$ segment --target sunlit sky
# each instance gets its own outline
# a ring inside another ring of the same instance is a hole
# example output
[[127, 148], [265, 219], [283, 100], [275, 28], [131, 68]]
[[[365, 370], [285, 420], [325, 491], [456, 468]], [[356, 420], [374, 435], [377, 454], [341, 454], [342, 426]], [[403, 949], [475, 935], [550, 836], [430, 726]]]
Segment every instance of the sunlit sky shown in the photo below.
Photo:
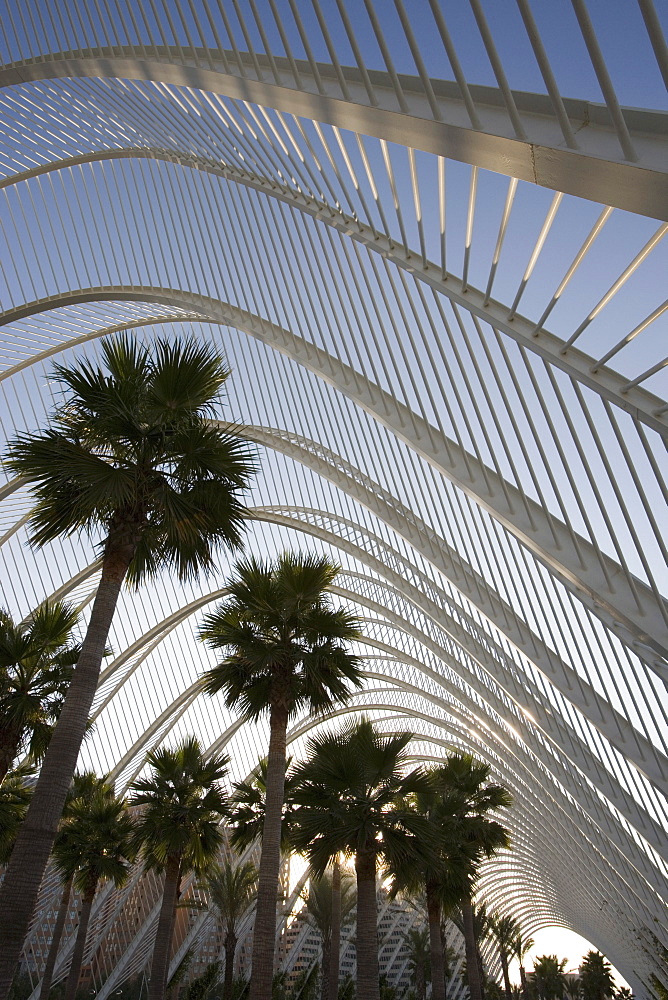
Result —
[[[532, 935], [536, 944], [529, 954], [526, 968], [531, 969], [532, 960], [542, 955], [557, 955], [558, 959], [567, 958], [566, 973], [577, 972], [583, 956], [595, 947], [581, 935], [561, 927], [544, 927]], [[617, 986], [629, 986], [627, 982], [613, 966], [613, 973]], [[511, 967], [511, 979], [514, 975], [519, 978], [516, 961]]]

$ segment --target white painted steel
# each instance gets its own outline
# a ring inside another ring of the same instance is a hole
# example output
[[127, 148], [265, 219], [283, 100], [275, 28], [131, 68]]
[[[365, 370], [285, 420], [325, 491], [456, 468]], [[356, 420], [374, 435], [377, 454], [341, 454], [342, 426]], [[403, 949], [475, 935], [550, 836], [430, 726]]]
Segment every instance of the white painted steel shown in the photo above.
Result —
[[[650, 974], [668, 977], [655, 937], [668, 949], [662, 918], [668, 898], [668, 719], [665, 700], [668, 647], [664, 367], [666, 304], [650, 278], [663, 266], [668, 212], [666, 111], [625, 107], [625, 78], [607, 55], [597, 19], [583, 0], [572, 0], [571, 44], [590, 61], [604, 104], [562, 94], [563, 59], [532, 0], [516, 0], [517, 45], [537, 63], [544, 94], [518, 87], [492, 4], [469, 0], [467, 44], [447, 5], [435, 0], [354, 5], [341, 0], [238, 1], [233, 6], [196, 0], [140, 5], [104, 0], [95, 19], [81, 5], [1, 0], [0, 211], [10, 249], [0, 291], [0, 416], [7, 436], [39, 425], [53, 401], [52, 364], [95, 354], [99, 337], [128, 329], [144, 340], [185, 330], [221, 348], [233, 367], [229, 406], [220, 415], [257, 446], [263, 468], [253, 493], [249, 546], [269, 553], [306, 542], [342, 562], [334, 594], [364, 616], [366, 687], [345, 711], [371, 713], [387, 731], [411, 727], [415, 760], [435, 760], [448, 747], [471, 749], [513, 790], [512, 851], [487, 867], [481, 884], [489, 902], [517, 915], [528, 931], [553, 923], [573, 927], [602, 948], [644, 998]], [[208, 656], [192, 641], [198, 614], [225, 591], [226, 557], [218, 579], [197, 589], [164, 579], [123, 600], [94, 707], [97, 729], [82, 758], [126, 786], [140, 772], [145, 751], [194, 729], [211, 747], [229, 746], [238, 778], [247, 774], [264, 744], [219, 703], [201, 698], [197, 677]], [[5, 571], [4, 604], [22, 616], [47, 596], [67, 596], [85, 612], [95, 591], [97, 563], [91, 544], [68, 539], [42, 555], [26, 547], [31, 499], [23, 483], [0, 485], [0, 543]], [[159, 885], [136, 874], [127, 890], [101, 894], [90, 931], [100, 996], [148, 966]], [[666, 49], [653, 0], [640, 0], [628, 30], [642, 28], [652, 72], [667, 79]], [[619, 211], [638, 213], [629, 242], [610, 264]], [[466, 78], [470, 43], [497, 86]], [[46, 943], [37, 919], [25, 952], [38, 965]], [[120, 940], [123, 915], [144, 896], [138, 928]], [[297, 754], [316, 720], [297, 719], [289, 737]], [[177, 956], [205, 932], [205, 914], [177, 941]], [[554, 193], [535, 207], [533, 229], [521, 214], [540, 186]], [[601, 275], [589, 299], [577, 289], [597, 267]], [[48, 906], [57, 886], [49, 874], [39, 906]], [[72, 936], [63, 948], [57, 975], [66, 973]], [[649, 298], [630, 304], [635, 287]]]

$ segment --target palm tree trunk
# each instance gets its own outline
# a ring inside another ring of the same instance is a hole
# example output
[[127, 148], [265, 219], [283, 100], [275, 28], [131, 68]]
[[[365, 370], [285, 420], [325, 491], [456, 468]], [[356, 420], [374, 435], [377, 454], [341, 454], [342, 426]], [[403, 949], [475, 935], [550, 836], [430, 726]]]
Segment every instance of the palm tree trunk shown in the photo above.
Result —
[[485, 992], [485, 985], [486, 981], [485, 970], [482, 955], [478, 941], [478, 937], [476, 937], [476, 947], [477, 961], [481, 987], [481, 992], [483, 1000], [485, 1000], [486, 993]]
[[529, 993], [528, 984], [526, 976], [526, 972], [524, 966], [520, 963], [519, 967], [522, 992], [523, 1000], [529, 1000]]
[[267, 767], [265, 805], [261, 858], [259, 869], [256, 914], [253, 938], [252, 964], [249, 1000], [271, 1000], [276, 931], [276, 912], [285, 781], [286, 757], [286, 735], [288, 719], [287, 705], [273, 703], [270, 712], [270, 737]]
[[483, 992], [474, 926], [472, 902], [467, 898], [462, 904], [462, 910], [468, 982], [470, 1000], [483, 1000]]
[[83, 895], [76, 938], [71, 962], [70, 971], [66, 982], [64, 1000], [74, 1000], [78, 989], [85, 948], [87, 934], [93, 901], [97, 886], [97, 877], [89, 880]]
[[[333, 863], [332, 874], [331, 927], [330, 932], [330, 951], [327, 1000], [337, 1000], [338, 993], [340, 950], [341, 918], [341, 867], [337, 857]], [[323, 986], [324, 984], [324, 964], [323, 960]]]
[[[415, 979], [416, 991], [416, 1000], [425, 1000], [426, 996], [426, 988], [425, 965], [423, 958], [419, 957], [416, 963]], [[432, 997], [433, 995], [433, 984], [432, 986]]]
[[234, 970], [234, 961], [237, 943], [237, 937], [234, 931], [234, 926], [228, 924], [224, 942], [225, 956], [225, 965], [222, 1000], [231, 1000], [233, 988]]
[[176, 910], [178, 900], [181, 870], [181, 857], [177, 854], [168, 855], [165, 868], [165, 877], [162, 900], [156, 933], [151, 969], [148, 996], [148, 1000], [164, 1000], [166, 990]]
[[120, 590], [137, 544], [126, 540], [124, 544], [107, 544], [103, 562], [102, 575], [93, 606], [87, 631], [69, 689], [45, 756], [26, 817], [21, 825], [0, 892], [0, 913], [12, 913], [12, 919], [0, 923], [0, 1000], [6, 1000], [56, 835], [71, 780], [75, 770], [99, 676], [100, 668]]
[[329, 1000], [330, 992], [330, 980], [332, 953], [331, 930], [330, 933], [322, 936], [322, 954], [321, 977], [321, 1000]]
[[377, 913], [376, 892], [376, 855], [374, 850], [357, 851], [355, 863], [357, 882], [357, 924], [356, 935], [357, 979], [356, 1000], [380, 1000], [378, 953]]
[[441, 930], [441, 908], [436, 885], [432, 880], [428, 879], [425, 886], [426, 890], [427, 911], [429, 930], [432, 992], [432, 1000], [445, 1000], [446, 993], [443, 945]]
[[57, 916], [42, 977], [39, 1000], [48, 1000], [51, 987], [56, 960], [69, 908], [73, 877], [71, 877], [65, 882]]
[[505, 990], [506, 996], [506, 1000], [512, 1000], [512, 990], [509, 975], [508, 956], [503, 945], [500, 949], [500, 957]]
[[0, 728], [0, 782], [3, 780], [17, 757], [19, 747], [21, 740], [21, 730], [15, 726], [11, 725]]

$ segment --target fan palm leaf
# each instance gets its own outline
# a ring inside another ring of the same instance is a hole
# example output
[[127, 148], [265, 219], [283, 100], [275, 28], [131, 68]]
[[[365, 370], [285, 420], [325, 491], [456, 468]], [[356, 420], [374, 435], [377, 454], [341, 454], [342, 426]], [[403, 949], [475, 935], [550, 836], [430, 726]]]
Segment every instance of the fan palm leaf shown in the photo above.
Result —
[[73, 632], [79, 620], [79, 613], [66, 603], [46, 601], [23, 622], [16, 624], [6, 612], [0, 610], [0, 781], [22, 753], [28, 753], [33, 761], [39, 761], [44, 755], [55, 723], [59, 715], [82, 645], [73, 640]]

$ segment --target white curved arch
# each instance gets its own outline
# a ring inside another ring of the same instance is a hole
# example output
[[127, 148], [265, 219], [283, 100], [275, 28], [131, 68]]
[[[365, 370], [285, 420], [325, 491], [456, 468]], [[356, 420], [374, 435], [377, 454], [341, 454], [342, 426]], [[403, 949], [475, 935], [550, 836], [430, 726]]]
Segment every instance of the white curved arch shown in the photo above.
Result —
[[[461, 124], [464, 105], [454, 82], [431, 80], [432, 96], [437, 106], [435, 115], [420, 79], [402, 76], [402, 88], [411, 102], [411, 114], [397, 108], [392, 78], [385, 72], [373, 71], [375, 103], [369, 104], [355, 69], [340, 70], [347, 76], [347, 90], [357, 98], [353, 101], [319, 92], [310, 64], [303, 62], [299, 68], [300, 89], [253, 79], [253, 63], [246, 54], [245, 72], [237, 76], [227, 73], [219, 56], [218, 69], [211, 69], [211, 55], [181, 47], [162, 51], [158, 59], [147, 60], [141, 48], [130, 48], [121, 56], [116, 49], [81, 53], [77, 56], [55, 53], [44, 59], [15, 64], [0, 70], [0, 88], [37, 80], [87, 76], [150, 80], [208, 91], [254, 103], [436, 154], [446, 151], [449, 158], [504, 173], [543, 186], [658, 218], [668, 218], [668, 181], [663, 155], [663, 116], [645, 112], [632, 139], [633, 156], [608, 141], [609, 119], [604, 106], [570, 101], [571, 111], [584, 117], [575, 127], [589, 126], [576, 148], [564, 149], [562, 133], [549, 101], [536, 94], [517, 95], [524, 127], [542, 139], [530, 141], [526, 135], [510, 138], [507, 134], [507, 117], [502, 94], [493, 88], [474, 88], [488, 125], [485, 131]], [[333, 83], [337, 79], [333, 66], [319, 64], [318, 73]], [[286, 60], [274, 57], [285, 73], [290, 67]], [[634, 117], [632, 109], [625, 109], [627, 120]]]
[[[110, 298], [158, 302], [170, 305], [198, 307], [215, 322], [234, 327], [268, 344], [319, 376], [351, 399], [438, 469], [508, 529], [570, 589], [618, 631], [620, 623], [641, 645], [649, 645], [663, 657], [668, 658], [668, 627], [666, 610], [642, 581], [636, 581], [632, 592], [614, 560], [595, 550], [586, 539], [579, 537], [575, 546], [572, 534], [554, 518], [548, 519], [541, 507], [461, 448], [457, 442], [449, 439], [366, 377], [300, 337], [226, 303], [187, 293], [155, 288], [110, 288], [60, 294], [0, 315], [0, 324], [68, 302], [96, 301]], [[642, 609], [641, 622], [638, 618], [639, 602]]]
[[[417, 551], [421, 552], [475, 604], [541, 669], [567, 698], [580, 686], [582, 700], [579, 706], [587, 718], [660, 787], [668, 788], [668, 760], [637, 731], [632, 731], [625, 719], [535, 636], [528, 641], [526, 627], [488, 586], [482, 587], [474, 572], [429, 529], [406, 508], [348, 463], [321, 446], [298, 436], [271, 429], [236, 426], [234, 431], [243, 437], [282, 451], [333, 481], [348, 494], [369, 508], [407, 540]], [[170, 622], [161, 622], [107, 666], [100, 677], [99, 692], [105, 689], [108, 678], [164, 628], [176, 626], [183, 617], [210, 598], [202, 599], [172, 615]], [[93, 718], [97, 717], [118, 690], [114, 688], [100, 701], [96, 700]], [[547, 717], [535, 697], [524, 707], [544, 721]], [[477, 627], [460, 609], [457, 613], [466, 621], [469, 633], [475, 634]], [[457, 640], [466, 643], [466, 633], [460, 629], [454, 633]], [[452, 569], [455, 558], [459, 573], [453, 574]], [[472, 584], [467, 586], [467, 577], [472, 577]], [[215, 596], [222, 596], [223, 589]]]
[[[662, 833], [648, 816], [633, 803], [617, 783], [598, 765], [583, 741], [571, 730], [561, 728], [551, 710], [547, 709], [527, 677], [520, 684], [512, 671], [503, 668], [501, 651], [491, 658], [487, 648], [462, 629], [444, 610], [388, 566], [363, 550], [307, 523], [287, 521], [300, 530], [309, 532], [352, 554], [375, 570], [387, 583], [441, 628], [445, 628], [519, 706], [528, 717], [537, 719], [543, 729], [589, 776], [593, 783], [619, 807], [622, 813], [648, 837], [655, 849], [662, 853], [665, 842]], [[155, 645], [188, 616], [225, 593], [224, 588], [197, 599], [174, 613], [167, 619], [158, 623], [108, 665], [101, 675], [98, 689], [104, 700], [95, 702], [94, 719], [98, 716]], [[442, 646], [432, 641], [388, 609], [344, 588], [334, 587], [333, 591], [348, 599], [354, 596], [357, 602], [373, 610], [416, 638], [458, 673], [475, 686], [476, 678], [465, 669], [464, 665], [453, 660]], [[649, 758], [640, 758], [637, 765], [659, 787], [665, 787], [665, 777], [652, 768], [652, 757], [660, 763], [660, 757], [654, 747], [648, 747]], [[615, 743], [615, 726], [608, 726], [616, 714], [602, 703], [599, 707], [600, 721], [590, 711], [585, 713], [602, 732], [609, 728], [611, 741]], [[108, 683], [127, 661], [145, 648], [149, 648], [138, 657], [135, 666], [108, 692]], [[78, 586], [85, 577], [94, 574], [98, 564], [93, 563], [77, 577], [72, 586]], [[287, 520], [271, 511], [255, 511], [273, 523]], [[507, 707], [497, 699], [495, 706], [503, 718]], [[64, 597], [70, 588], [65, 586], [58, 593]], [[390, 648], [374, 642], [378, 647], [390, 652]], [[443, 680], [436, 675], [431, 675], [443, 686]], [[629, 759], [636, 757], [629, 746]], [[616, 725], [620, 727], [624, 720], [619, 718]]]
[[[659, 433], [664, 439], [668, 439], [668, 421], [662, 399], [601, 363], [594, 364], [588, 355], [525, 317], [453, 274], [443, 278], [434, 262], [421, 259], [383, 234], [373, 230], [359, 220], [352, 221], [338, 212], [333, 213], [329, 204], [299, 197], [299, 192], [284, 192], [262, 178], [246, 177], [195, 155], [186, 164], [174, 155], [167, 156], [143, 150], [143, 157], [171, 162], [226, 178], [296, 207], [303, 213], [326, 223], [403, 269], [525, 348], [562, 370]], [[29, 303], [0, 314], [0, 326], [53, 307], [52, 302], [65, 305], [97, 300], [90, 290], [78, 289], [67, 295], [47, 298], [37, 303]], [[97, 162], [103, 159], [127, 159], [125, 151], [113, 150], [103, 157], [98, 153], [75, 158], [77, 163]], [[77, 341], [83, 343], [105, 334], [94, 332]], [[668, 231], [667, 224], [659, 230], [658, 240], [662, 239]], [[193, 318], [208, 318], [204, 313]], [[11, 182], [20, 183], [20, 177]]]

